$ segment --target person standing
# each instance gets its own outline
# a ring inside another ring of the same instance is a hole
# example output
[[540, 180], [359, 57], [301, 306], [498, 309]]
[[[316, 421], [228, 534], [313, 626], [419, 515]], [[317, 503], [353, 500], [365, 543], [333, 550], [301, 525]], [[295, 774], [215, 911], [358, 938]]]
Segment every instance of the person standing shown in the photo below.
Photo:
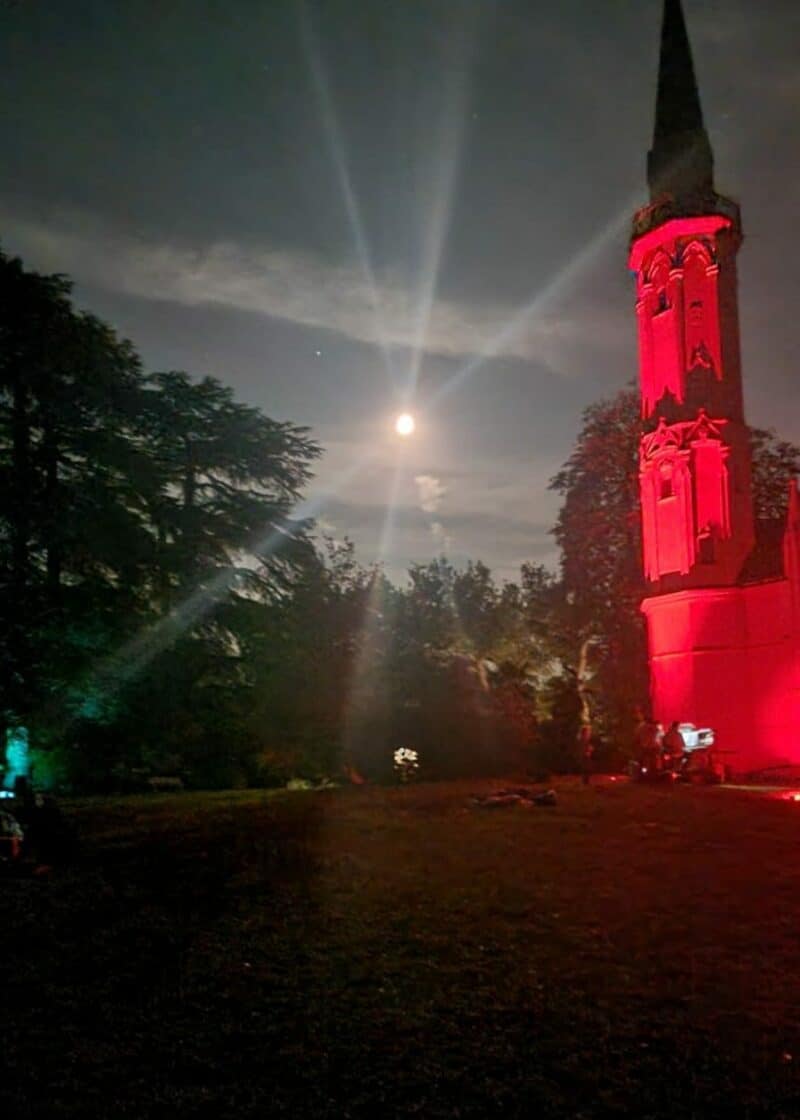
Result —
[[662, 750], [665, 767], [673, 770], [679, 770], [685, 750], [685, 742], [678, 721], [672, 721], [663, 739]]
[[659, 725], [651, 718], [645, 718], [637, 730], [637, 759], [641, 774], [655, 774], [660, 768], [661, 758]]

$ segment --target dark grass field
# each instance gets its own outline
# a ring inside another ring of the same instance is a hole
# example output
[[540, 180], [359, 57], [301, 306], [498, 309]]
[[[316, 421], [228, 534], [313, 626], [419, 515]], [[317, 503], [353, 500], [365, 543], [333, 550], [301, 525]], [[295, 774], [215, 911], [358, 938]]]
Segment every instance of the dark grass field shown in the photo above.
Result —
[[0, 999], [4, 1069], [0, 1078], [0, 1115], [67, 1117], [520, 1117], [798, 1117], [800, 1101], [800, 804], [724, 789], [653, 789], [606, 783], [587, 789], [565, 781], [556, 808], [469, 810], [467, 797], [486, 783], [316, 793], [191, 795], [77, 803], [68, 808], [82, 838], [76, 862], [46, 879], [3, 878]]

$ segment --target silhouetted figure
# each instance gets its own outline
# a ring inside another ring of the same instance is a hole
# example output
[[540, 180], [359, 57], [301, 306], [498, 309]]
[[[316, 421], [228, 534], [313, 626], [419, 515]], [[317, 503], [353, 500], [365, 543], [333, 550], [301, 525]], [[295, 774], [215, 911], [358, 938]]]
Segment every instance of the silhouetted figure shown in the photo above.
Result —
[[15, 780], [13, 789], [16, 815], [21, 818], [25, 814], [31, 813], [35, 807], [35, 797], [33, 789], [27, 777], [22, 775], [18, 775]]
[[672, 721], [664, 737], [662, 747], [663, 760], [666, 767], [673, 770], [679, 770], [685, 750], [685, 743], [677, 721]]
[[20, 776], [15, 780], [14, 793], [15, 804], [14, 812], [24, 831], [23, 855], [34, 860], [38, 865], [50, 865], [64, 862], [70, 858], [74, 849], [75, 837], [73, 830], [65, 821], [54, 797], [34, 791], [27, 778]]
[[661, 759], [660, 750], [660, 733], [659, 726], [653, 719], [647, 719], [642, 722], [637, 730], [637, 752], [639, 764], [643, 773], [656, 773], [660, 768]]

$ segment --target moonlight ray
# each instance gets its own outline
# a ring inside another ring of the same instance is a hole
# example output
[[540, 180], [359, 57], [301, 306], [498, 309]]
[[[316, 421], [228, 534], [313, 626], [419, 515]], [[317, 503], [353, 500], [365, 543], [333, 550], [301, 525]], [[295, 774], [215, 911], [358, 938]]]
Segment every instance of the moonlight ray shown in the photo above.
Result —
[[474, 19], [469, 27], [463, 27], [448, 43], [448, 56], [442, 67], [446, 80], [439, 116], [436, 138], [430, 149], [438, 153], [431, 184], [432, 202], [426, 209], [425, 231], [414, 327], [414, 342], [409, 365], [407, 399], [412, 400], [418, 382], [420, 366], [425, 347], [427, 330], [434, 301], [444, 247], [451, 221], [454, 186], [461, 161], [468, 89], [468, 74], [475, 37]]
[[348, 690], [345, 712], [345, 741], [348, 751], [352, 749], [361, 720], [368, 716], [371, 700], [374, 673], [381, 654], [378, 644], [379, 629], [378, 624], [382, 614], [385, 585], [380, 565], [390, 555], [394, 531], [395, 515], [404, 472], [402, 455], [398, 455], [392, 476], [378, 548], [377, 562], [367, 597]]
[[[231, 565], [222, 570], [206, 584], [197, 588], [166, 617], [138, 634], [95, 669], [89, 691], [98, 690], [107, 698], [136, 677], [161, 653], [210, 614], [226, 593], [240, 582], [240, 567]], [[375, 457], [374, 450], [360, 457], [338, 475], [324, 493], [302, 501], [292, 513], [291, 524], [298, 527], [318, 515], [330, 499], [357, 476]], [[242, 555], [254, 556], [262, 560], [276, 556], [292, 538], [291, 528], [270, 524], [263, 533], [242, 548]]]
[[517, 339], [538, 315], [543, 313], [549, 304], [556, 300], [596, 258], [605, 246], [614, 241], [629, 221], [629, 209], [627, 205], [612, 217], [593, 238], [560, 269], [550, 282], [534, 294], [530, 301], [515, 313], [487, 344], [481, 352], [443, 383], [430, 399], [429, 407], [434, 407], [460, 387], [490, 361]]
[[367, 288], [384, 367], [391, 382], [397, 383], [383, 315], [381, 294], [376, 281], [367, 238], [346, 158], [344, 139], [334, 107], [333, 98], [318, 44], [305, 3], [298, 4], [302, 40], [315, 93], [318, 102], [328, 149], [335, 169], [363, 278]]

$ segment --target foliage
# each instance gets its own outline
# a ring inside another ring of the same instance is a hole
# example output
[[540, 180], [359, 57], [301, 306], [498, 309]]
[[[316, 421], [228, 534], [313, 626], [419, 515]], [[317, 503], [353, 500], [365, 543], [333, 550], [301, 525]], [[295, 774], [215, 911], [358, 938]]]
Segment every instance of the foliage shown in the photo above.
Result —
[[0, 255], [0, 642], [4, 668], [0, 724], [30, 726], [37, 748], [57, 746], [77, 780], [109, 774], [115, 766], [147, 765], [147, 755], [181, 756], [183, 765], [211, 758], [238, 759], [245, 747], [241, 736], [224, 731], [236, 726], [243, 699], [238, 635], [255, 607], [283, 594], [294, 573], [313, 556], [306, 525], [293, 523], [289, 515], [319, 451], [305, 429], [274, 421], [234, 401], [231, 391], [210, 377], [195, 385], [183, 372], [144, 376], [134, 348], [94, 317], [72, 307], [68, 280], [27, 272], [19, 262]]
[[582, 692], [585, 712], [606, 735], [625, 740], [632, 730], [634, 708], [645, 706], [647, 694], [645, 633], [638, 606], [644, 594], [638, 495], [638, 452], [639, 420], [638, 395], [634, 389], [625, 389], [609, 400], [601, 401], [587, 408], [572, 456], [549, 484], [565, 498], [554, 531], [562, 556], [562, 571], [567, 607], [564, 624], [571, 637], [570, 666]]
[[773, 431], [750, 427], [754, 510], [757, 526], [785, 520], [788, 504], [788, 482], [790, 478], [800, 475], [800, 447], [777, 437]]
[[357, 764], [372, 777], [388, 777], [388, 761], [383, 744], [405, 745], [420, 752], [421, 773], [428, 777], [501, 773], [534, 767], [543, 682], [554, 672], [553, 642], [545, 620], [551, 616], [556, 595], [553, 577], [533, 566], [523, 567], [520, 582], [497, 585], [486, 566], [475, 562], [459, 570], [443, 558], [412, 566], [408, 588], [385, 592], [362, 659], [369, 671], [360, 673], [351, 713], [350, 748]]

